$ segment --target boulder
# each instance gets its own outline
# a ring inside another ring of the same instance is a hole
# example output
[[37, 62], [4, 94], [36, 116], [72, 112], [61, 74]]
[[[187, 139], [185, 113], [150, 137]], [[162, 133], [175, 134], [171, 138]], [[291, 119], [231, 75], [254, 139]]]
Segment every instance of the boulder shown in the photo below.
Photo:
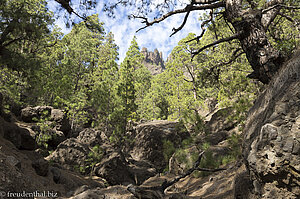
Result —
[[120, 199], [136, 199], [127, 189], [125, 186], [113, 186], [111, 187], [105, 188], [101, 188], [89, 189], [85, 191], [78, 194], [73, 194], [75, 195], [69, 198], [70, 199], [92, 199], [90, 198], [97, 199], [103, 199], [107, 198]]
[[27, 107], [21, 110], [21, 119], [25, 122], [31, 123], [32, 122], [37, 122], [38, 119], [41, 119], [41, 117], [45, 118], [50, 117], [51, 113], [52, 107], [48, 106], [39, 106], [35, 107]]
[[10, 123], [5, 121], [0, 118], [2, 125], [3, 129], [3, 137], [13, 143], [18, 149], [31, 150], [35, 150], [37, 146], [35, 139], [32, 137], [28, 129], [24, 128], [22, 128], [13, 123]]
[[208, 116], [209, 121], [206, 122], [206, 129], [207, 133], [210, 133], [224, 131], [228, 131], [234, 128], [235, 125], [235, 121], [232, 121], [228, 119], [228, 115], [230, 115], [233, 111], [231, 107], [227, 108], [220, 109], [215, 112], [209, 117]]
[[25, 122], [29, 123], [36, 122], [41, 119], [49, 121], [53, 121], [48, 123], [51, 127], [53, 124], [55, 130], [64, 132], [66, 135], [71, 129], [71, 127], [68, 120], [66, 115], [62, 110], [56, 109], [50, 106], [37, 106], [35, 107], [27, 107], [21, 110], [21, 119]]
[[86, 164], [86, 160], [90, 151], [90, 150], [87, 145], [82, 144], [75, 139], [76, 138], [71, 138], [66, 140], [58, 145], [56, 150], [49, 155], [46, 159], [53, 162], [58, 164], [66, 169], [75, 171], [74, 170], [78, 171], [81, 168], [85, 168]]
[[102, 132], [99, 131], [91, 128], [87, 128], [80, 132], [76, 139], [81, 143], [84, 144], [88, 145], [92, 147], [98, 145], [98, 146], [102, 144], [103, 142], [101, 137], [102, 133]]
[[300, 198], [300, 182], [299, 178], [300, 170], [299, 145], [300, 141], [300, 75], [300, 51], [290, 61], [286, 63], [257, 99], [254, 105], [249, 112], [244, 131], [244, 137], [245, 141], [243, 152], [253, 185], [253, 191], [257, 196], [257, 198]]
[[134, 178], [130, 172], [128, 165], [124, 157], [118, 153], [116, 152], [110, 154], [106, 157], [102, 159], [102, 161], [95, 166], [95, 174], [100, 177], [105, 178], [110, 185], [115, 185], [120, 184], [127, 185], [131, 183], [135, 184], [134, 179]]
[[65, 134], [69, 132], [71, 130], [71, 126], [68, 119], [67, 118], [66, 114], [61, 110], [59, 109], [52, 109], [50, 119], [55, 122], [56, 126], [55, 125], [55, 130], [64, 132]]
[[133, 158], [138, 161], [143, 160], [147, 161], [154, 165], [154, 166], [158, 171], [162, 171], [167, 166], [168, 160], [165, 159], [164, 154], [164, 142], [168, 141], [170, 143], [177, 148], [180, 146], [182, 141], [190, 136], [183, 124], [176, 122], [165, 121], [156, 121], [148, 122], [141, 124], [136, 127], [136, 134], [134, 146], [130, 153]]
[[227, 131], [220, 131], [216, 132], [213, 132], [204, 137], [204, 139], [203, 140], [211, 145], [216, 145], [221, 142], [227, 139], [228, 137], [229, 132]]
[[43, 176], [47, 176], [48, 172], [49, 166], [48, 162], [42, 158], [37, 160], [33, 162], [32, 161], [32, 166], [35, 170], [38, 175]]

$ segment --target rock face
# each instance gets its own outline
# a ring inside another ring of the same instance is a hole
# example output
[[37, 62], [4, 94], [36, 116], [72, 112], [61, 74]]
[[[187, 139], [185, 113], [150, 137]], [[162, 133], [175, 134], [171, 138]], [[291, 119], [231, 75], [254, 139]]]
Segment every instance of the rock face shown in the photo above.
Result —
[[[50, 167], [44, 159], [39, 159], [42, 157], [33, 151], [24, 150], [20, 150], [15, 147], [11, 142], [7, 140], [0, 136], [0, 192], [2, 193], [15, 192], [22, 193], [23, 191], [28, 192], [41, 191], [48, 190], [57, 193], [57, 196], [65, 196], [70, 190], [74, 190], [81, 186], [86, 185], [92, 188], [100, 187], [104, 187], [103, 183], [89, 179], [85, 179], [81, 176], [71, 172], [54, 167]], [[1, 198], [7, 198], [3, 194]]]
[[87, 145], [83, 144], [79, 142], [74, 138], [70, 138], [59, 144], [57, 148], [51, 155], [47, 157], [47, 160], [49, 160], [59, 164], [65, 168], [65, 169], [72, 170], [78, 170], [85, 167], [85, 160], [88, 155], [90, 152], [90, 150]]
[[35, 140], [31, 135], [28, 129], [24, 128], [22, 128], [13, 123], [11, 123], [4, 121], [4, 119], [0, 117], [0, 125], [2, 128], [2, 133], [1, 131], [0, 134], [2, 136], [6, 139], [13, 143], [16, 147], [16, 148], [21, 149], [28, 150], [32, 150], [36, 149], [37, 145]]
[[48, 119], [53, 123], [55, 124], [54, 130], [64, 132], [66, 135], [71, 129], [71, 127], [65, 113], [62, 110], [56, 109], [50, 106], [39, 106], [35, 107], [27, 107], [21, 110], [21, 119], [25, 122], [29, 123], [36, 122], [40, 119]]
[[184, 126], [177, 122], [163, 121], [154, 121], [141, 124], [136, 127], [136, 132], [137, 134], [135, 138], [134, 148], [131, 152], [131, 156], [137, 161], [141, 160], [145, 160], [152, 163], [158, 171], [162, 171], [166, 166], [168, 161], [164, 157], [164, 142], [167, 141], [173, 144], [173, 146], [180, 145], [183, 140], [189, 137], [189, 133], [187, 131]]
[[244, 156], [250, 175], [254, 187], [254, 191], [258, 198], [289, 198], [293, 199], [300, 198], [300, 182], [299, 180], [300, 172], [300, 85], [300, 51], [280, 70], [265, 90], [258, 98], [250, 111], [244, 132], [245, 136]]
[[162, 72], [164, 69], [165, 68], [163, 59], [162, 54], [162, 52], [160, 52], [156, 49], [155, 48], [154, 52], [148, 51], [147, 48], [143, 47], [141, 51], [141, 52], [144, 56], [144, 63], [147, 68], [148, 68], [152, 75], [156, 75], [162, 73]]

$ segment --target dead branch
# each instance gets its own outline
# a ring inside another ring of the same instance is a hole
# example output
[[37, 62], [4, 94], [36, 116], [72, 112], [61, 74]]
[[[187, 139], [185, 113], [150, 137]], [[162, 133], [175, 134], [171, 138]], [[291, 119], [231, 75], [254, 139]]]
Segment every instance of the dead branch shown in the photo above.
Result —
[[195, 165], [191, 168], [185, 173], [177, 177], [170, 181], [165, 180], [162, 184], [161, 186], [147, 187], [137, 186], [131, 185], [133, 184], [128, 185], [127, 190], [132, 193], [135, 197], [139, 198], [160, 199], [165, 195], [165, 190], [180, 180], [188, 176], [198, 169], [198, 171], [211, 172], [215, 172], [223, 170], [225, 170], [225, 168], [210, 169], [206, 168], [199, 168], [200, 163], [202, 158], [205, 151], [203, 151], [199, 154], [198, 158], [194, 164]]
[[163, 191], [177, 182], [181, 179], [184, 178], [189, 175], [196, 170], [201, 169], [199, 168], [198, 168], [200, 164], [202, 157], [205, 151], [204, 151], [200, 153], [197, 160], [194, 164], [193, 168], [190, 169], [185, 173], [177, 177], [171, 181], [167, 182], [165, 181], [162, 185], [162, 187]]

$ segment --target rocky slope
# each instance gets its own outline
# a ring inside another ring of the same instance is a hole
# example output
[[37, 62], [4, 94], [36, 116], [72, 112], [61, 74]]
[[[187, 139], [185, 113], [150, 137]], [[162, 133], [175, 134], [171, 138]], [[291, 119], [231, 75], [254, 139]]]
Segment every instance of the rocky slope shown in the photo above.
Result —
[[244, 156], [253, 184], [253, 188], [252, 192], [254, 198], [288, 198], [293, 199], [300, 198], [300, 52], [298, 51], [290, 61], [286, 63], [262, 94], [258, 98], [249, 113], [244, 133], [245, 133]]
[[[56, 193], [62, 198], [136, 198], [128, 190], [134, 186], [137, 190], [153, 186], [160, 186], [164, 179], [171, 180], [186, 171], [189, 166], [185, 163], [179, 163], [187, 166], [175, 169], [180, 161], [173, 157], [174, 162], [169, 162], [169, 157], [173, 152], [170, 148], [179, 148], [186, 139], [190, 138], [190, 134], [181, 123], [166, 121], [154, 121], [132, 125], [127, 134], [128, 139], [133, 141], [127, 144], [125, 150], [121, 151], [109, 142], [109, 138], [100, 130], [89, 128], [85, 129], [78, 133], [72, 133], [63, 112], [48, 106], [41, 106], [37, 107], [28, 107], [22, 110], [20, 120], [16, 119], [5, 121], [1, 116], [0, 121], [0, 160], [1, 193], [16, 192], [33, 192], [37, 190], [46, 191], [50, 190]], [[208, 196], [220, 186], [226, 186], [215, 181], [210, 181], [208, 177], [199, 179], [192, 176], [189, 176], [173, 186], [162, 196], [157, 197], [172, 198], [176, 197], [193, 198]], [[41, 130], [37, 124], [38, 119], [44, 121], [50, 129], [46, 132], [51, 136], [43, 142], [52, 150], [50, 156], [45, 149], [44, 145], [40, 145], [39, 141]], [[212, 145], [224, 142], [227, 136], [218, 137], [217, 130], [207, 141], [199, 138], [199, 142], [210, 142], [216, 135], [218, 140], [211, 143]], [[225, 194], [231, 197], [234, 192], [235, 172], [227, 179], [233, 183], [228, 188], [229, 192]], [[202, 188], [195, 185], [206, 181], [209, 181], [204, 187], [211, 187], [209, 191], [198, 191]], [[211, 150], [215, 157], [219, 156], [220, 147], [217, 146]], [[215, 129], [216, 116], [207, 124]], [[188, 151], [199, 154], [199, 149], [191, 146]], [[221, 177], [216, 174], [215, 179], [225, 178], [226, 173], [220, 172]], [[161, 175], [169, 165], [171, 171]], [[219, 124], [218, 131], [225, 131]], [[226, 145], [220, 150], [226, 153]], [[189, 158], [189, 164], [193, 164], [193, 160]], [[42, 120], [43, 116], [49, 119], [46, 121]], [[31, 179], [35, 179], [34, 183], [30, 183]], [[95, 149], [100, 149], [96, 154]], [[95, 158], [98, 154], [99, 159]]]
[[144, 60], [143, 63], [148, 69], [151, 73], [153, 75], [161, 74], [165, 67], [164, 65], [164, 61], [162, 56], [162, 52], [160, 52], [156, 49], [155, 48], [154, 52], [148, 51], [148, 49], [144, 47], [143, 47], [141, 51], [141, 52], [144, 56]]

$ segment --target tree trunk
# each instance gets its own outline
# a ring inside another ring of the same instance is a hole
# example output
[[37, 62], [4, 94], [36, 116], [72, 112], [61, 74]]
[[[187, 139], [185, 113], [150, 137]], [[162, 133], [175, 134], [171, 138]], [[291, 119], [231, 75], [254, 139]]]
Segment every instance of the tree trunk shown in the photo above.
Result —
[[226, 9], [226, 18], [233, 26], [236, 32], [240, 33], [239, 40], [243, 49], [252, 68], [254, 70], [248, 77], [260, 80], [262, 83], [267, 84], [282, 65], [283, 59], [279, 52], [274, 48], [268, 40], [266, 33], [266, 28], [271, 19], [267, 20], [260, 10], [256, 10], [252, 9], [244, 10], [241, 9], [242, 3], [240, 0], [227, 0]]

